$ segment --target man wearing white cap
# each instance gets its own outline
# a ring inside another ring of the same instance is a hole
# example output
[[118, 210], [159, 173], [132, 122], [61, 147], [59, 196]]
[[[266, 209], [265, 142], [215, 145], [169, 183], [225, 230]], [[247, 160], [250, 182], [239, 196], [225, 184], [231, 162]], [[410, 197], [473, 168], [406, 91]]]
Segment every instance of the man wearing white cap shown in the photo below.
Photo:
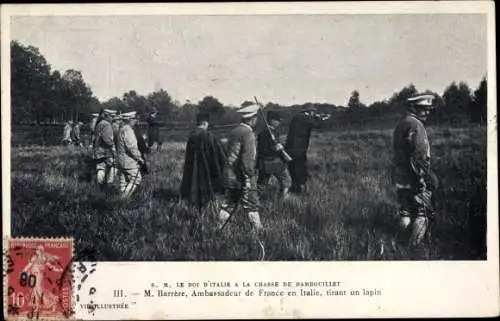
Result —
[[219, 213], [219, 217], [221, 224], [225, 223], [230, 216], [238, 202], [247, 213], [252, 224], [256, 230], [260, 230], [262, 225], [258, 211], [259, 202], [256, 183], [256, 138], [253, 128], [256, 124], [259, 107], [256, 103], [255, 104], [242, 108], [237, 111], [241, 116], [241, 123], [228, 134], [227, 153], [227, 157], [223, 172], [224, 179], [224, 183], [226, 190], [226, 201], [223, 205]]
[[135, 132], [134, 132], [133, 127], [137, 121], [136, 116], [136, 112], [130, 112], [119, 115], [122, 121], [123, 122], [119, 130], [117, 142], [117, 155], [118, 165], [120, 169], [119, 179], [120, 181], [120, 193], [122, 198], [127, 198], [131, 196], [141, 181], [142, 177], [140, 169], [144, 164], [141, 152], [139, 150]]
[[412, 247], [420, 244], [427, 231], [429, 221], [434, 215], [433, 192], [437, 185], [437, 180], [430, 168], [430, 146], [424, 124], [434, 104], [435, 95], [421, 95], [408, 99], [408, 110], [406, 115], [398, 124], [393, 133], [393, 146], [394, 150], [393, 163], [393, 180], [396, 186], [398, 201], [400, 205], [399, 213], [401, 230], [398, 236], [404, 236], [410, 233], [409, 243]]
[[111, 123], [113, 116], [117, 114], [116, 110], [104, 109], [100, 118], [96, 125], [93, 146], [93, 156], [96, 167], [96, 179], [98, 184], [101, 188], [105, 188], [108, 185], [112, 184], [114, 180], [114, 163], [115, 145], [112, 126]]

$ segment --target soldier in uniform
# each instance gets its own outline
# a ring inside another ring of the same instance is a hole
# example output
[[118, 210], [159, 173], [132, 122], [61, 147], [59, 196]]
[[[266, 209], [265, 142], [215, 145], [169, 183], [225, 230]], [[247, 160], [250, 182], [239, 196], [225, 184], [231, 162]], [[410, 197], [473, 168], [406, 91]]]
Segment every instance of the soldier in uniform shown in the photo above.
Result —
[[108, 109], [105, 109], [102, 114], [96, 125], [93, 146], [93, 157], [96, 168], [96, 179], [98, 184], [102, 189], [113, 183], [114, 179], [115, 171], [114, 167], [115, 145], [113, 130], [111, 123], [116, 111]]
[[70, 120], [66, 122], [66, 123], [63, 130], [63, 137], [62, 141], [64, 145], [70, 145], [72, 144], [71, 135], [73, 123], [74, 122]]
[[119, 168], [120, 194], [122, 198], [129, 198], [133, 193], [142, 180], [141, 170], [140, 169], [144, 164], [144, 160], [140, 151], [139, 150], [135, 132], [134, 132], [133, 128], [137, 120], [136, 117], [136, 112], [130, 112], [119, 115], [123, 123], [120, 127], [117, 139], [117, 161]]
[[84, 124], [81, 122], [75, 122], [71, 131], [71, 139], [75, 146], [82, 146], [81, 139], [81, 126]]
[[305, 185], [309, 176], [307, 168], [307, 150], [309, 146], [311, 131], [319, 126], [322, 121], [326, 120], [330, 117], [317, 114], [314, 109], [308, 109], [293, 117], [289, 126], [289, 130], [285, 147], [285, 151], [291, 156], [292, 161], [288, 163], [290, 173], [292, 180], [291, 192], [300, 193], [305, 190]]
[[226, 221], [239, 203], [246, 212], [255, 230], [262, 230], [262, 225], [258, 210], [259, 202], [256, 183], [256, 137], [253, 129], [256, 124], [259, 106], [255, 104], [237, 110], [241, 115], [241, 123], [228, 134], [227, 151], [227, 157], [223, 171], [224, 183], [226, 190], [226, 199], [223, 203], [219, 214], [219, 218], [222, 225]]
[[267, 114], [267, 118], [269, 126], [258, 135], [257, 140], [257, 160], [258, 178], [257, 183], [259, 190], [263, 190], [269, 183], [271, 176], [275, 176], [280, 186], [280, 193], [282, 198], [286, 198], [291, 184], [291, 178], [288, 171], [287, 164], [280, 153], [284, 148], [280, 140], [277, 130], [281, 122], [278, 112], [270, 111]]
[[99, 113], [95, 113], [91, 114], [91, 119], [89, 124], [90, 138], [90, 146], [88, 147], [92, 148], [92, 144], [94, 140], [95, 132], [96, 125], [98, 120], [102, 115], [102, 111]]
[[[397, 196], [400, 206], [399, 210], [400, 222], [400, 232], [397, 237], [401, 242], [401, 237], [407, 236], [410, 232], [409, 245], [414, 246], [420, 244], [426, 233], [430, 221], [434, 214], [433, 193], [437, 185], [437, 179], [431, 171], [431, 158], [429, 142], [424, 124], [433, 106], [434, 95], [421, 95], [408, 99], [408, 110], [406, 115], [398, 124], [393, 133], [393, 146], [394, 150], [393, 161], [393, 179], [397, 192]], [[409, 242], [405, 237], [404, 243]]]

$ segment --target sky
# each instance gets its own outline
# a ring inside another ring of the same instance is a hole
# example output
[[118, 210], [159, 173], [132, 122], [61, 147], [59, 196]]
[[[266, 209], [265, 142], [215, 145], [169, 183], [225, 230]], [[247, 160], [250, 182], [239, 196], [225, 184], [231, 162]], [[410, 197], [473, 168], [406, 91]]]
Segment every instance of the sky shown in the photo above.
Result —
[[256, 95], [262, 102], [274, 102], [287, 105], [311, 102], [345, 105], [352, 91], [359, 90], [361, 102], [367, 104], [387, 98], [411, 82], [421, 91], [428, 89], [440, 93], [453, 81], [466, 81], [473, 90], [487, 73], [487, 49], [486, 16], [477, 14], [319, 15], [178, 16], [39, 16], [11, 17], [11, 39], [37, 47], [54, 69], [61, 71], [72, 69], [80, 70], [97, 98], [103, 101], [131, 90], [143, 95], [163, 88], [176, 100], [183, 104], [187, 99], [194, 103], [209, 95], [214, 96], [224, 104], [237, 106]]

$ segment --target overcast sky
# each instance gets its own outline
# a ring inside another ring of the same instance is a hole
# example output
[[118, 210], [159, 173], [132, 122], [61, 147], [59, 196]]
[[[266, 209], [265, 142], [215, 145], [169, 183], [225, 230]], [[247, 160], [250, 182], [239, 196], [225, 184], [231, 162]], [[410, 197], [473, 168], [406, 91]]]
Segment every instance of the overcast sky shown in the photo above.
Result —
[[53, 68], [62, 71], [69, 69], [79, 69], [95, 95], [102, 101], [134, 89], [143, 96], [159, 88], [165, 88], [174, 99], [183, 103], [187, 98], [195, 103], [207, 95], [213, 95], [226, 104], [239, 105], [255, 95], [265, 102], [271, 101], [284, 104], [312, 102], [325, 102], [344, 105], [352, 91], [358, 89], [361, 100], [366, 104], [389, 97], [408, 83], [414, 83], [419, 90], [429, 89], [440, 93], [453, 81], [465, 81], [474, 89], [487, 71], [486, 15], [434, 15], [422, 14], [418, 15], [335, 15], [229, 16], [117, 16], [95, 17], [13, 17], [11, 21], [11, 38], [38, 48]]

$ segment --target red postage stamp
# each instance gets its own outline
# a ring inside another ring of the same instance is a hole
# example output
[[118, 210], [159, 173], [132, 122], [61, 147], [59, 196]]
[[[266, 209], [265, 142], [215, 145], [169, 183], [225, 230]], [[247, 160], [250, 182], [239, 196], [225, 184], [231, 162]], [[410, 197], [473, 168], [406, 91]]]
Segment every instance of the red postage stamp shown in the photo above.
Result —
[[73, 253], [73, 240], [68, 238], [54, 239], [40, 239], [21, 238], [17, 239], [8, 239], [4, 256], [4, 314], [8, 320], [50, 319], [55, 320], [69, 319], [72, 314], [72, 282], [71, 265]]

